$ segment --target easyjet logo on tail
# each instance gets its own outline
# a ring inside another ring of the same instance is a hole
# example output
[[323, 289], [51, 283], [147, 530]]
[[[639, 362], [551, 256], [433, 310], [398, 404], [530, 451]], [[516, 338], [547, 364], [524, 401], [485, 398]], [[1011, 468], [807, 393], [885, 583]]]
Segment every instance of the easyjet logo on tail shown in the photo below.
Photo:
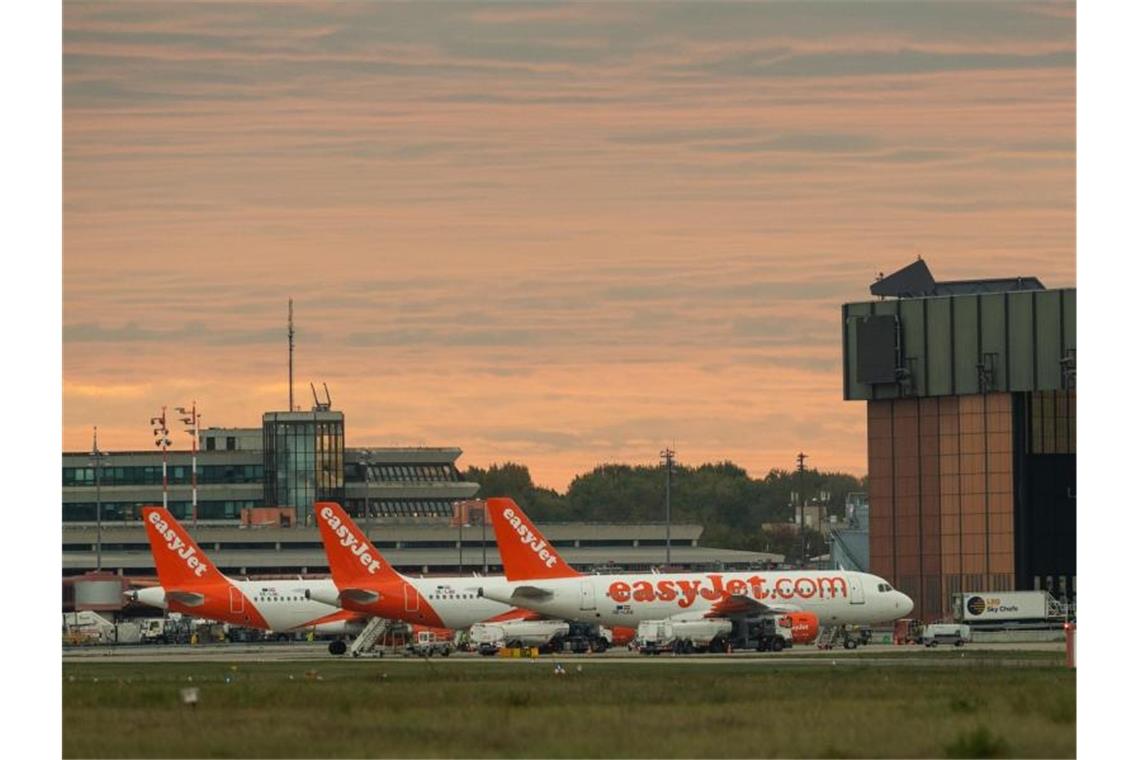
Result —
[[149, 512], [148, 520], [165, 542], [166, 548], [184, 561], [189, 570], [199, 577], [203, 577], [209, 568], [208, 563], [198, 555], [197, 549], [183, 541], [179, 536], [176, 530], [162, 518], [160, 513], [156, 511]]
[[369, 550], [369, 545], [358, 537], [350, 527], [341, 520], [330, 506], [323, 506], [319, 513], [320, 517], [324, 520], [338, 540], [341, 546], [348, 550], [351, 555], [355, 556], [363, 567], [371, 574], [376, 574], [382, 565], [379, 559], [373, 557]]
[[558, 561], [557, 556], [551, 554], [544, 539], [537, 537], [516, 513], [509, 507], [503, 510], [503, 516], [519, 535], [520, 542], [528, 546], [548, 568], [554, 568]]

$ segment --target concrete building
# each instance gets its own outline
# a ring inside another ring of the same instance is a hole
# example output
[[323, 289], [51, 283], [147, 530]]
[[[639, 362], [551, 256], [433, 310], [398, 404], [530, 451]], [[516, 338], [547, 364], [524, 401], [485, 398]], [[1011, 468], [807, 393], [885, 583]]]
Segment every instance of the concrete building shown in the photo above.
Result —
[[1076, 587], [1076, 288], [1048, 289], [1034, 277], [937, 282], [921, 259], [870, 286], [876, 300], [842, 305], [844, 399], [867, 403], [870, 505], [870, 572], [882, 575], [915, 600], [916, 614], [930, 620], [948, 613], [954, 592], [1045, 588], [1058, 597], [1072, 597]]

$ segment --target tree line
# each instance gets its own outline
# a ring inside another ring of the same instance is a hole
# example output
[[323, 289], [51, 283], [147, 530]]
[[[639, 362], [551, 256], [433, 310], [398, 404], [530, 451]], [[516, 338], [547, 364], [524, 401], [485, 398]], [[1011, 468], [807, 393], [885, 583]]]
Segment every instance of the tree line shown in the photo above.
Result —
[[[798, 533], [762, 528], [765, 523], [791, 523], [794, 517], [793, 493], [800, 493], [800, 474], [793, 470], [772, 469], [761, 479], [752, 479], [744, 469], [728, 461], [690, 467], [674, 464], [670, 496], [672, 522], [704, 525], [702, 545], [753, 551], [765, 551], [799, 556]], [[601, 465], [574, 478], [564, 494], [534, 485], [527, 466], [510, 462], [485, 468], [469, 467], [463, 472], [466, 480], [481, 484], [477, 497], [510, 496], [537, 522], [594, 522], [617, 523], [664, 522], [666, 470], [661, 466]], [[866, 480], [844, 473], [804, 469], [803, 490], [809, 501], [825, 495], [829, 513], [842, 518], [847, 493], [866, 491]], [[826, 552], [826, 544], [819, 532], [807, 531], [808, 556]]]

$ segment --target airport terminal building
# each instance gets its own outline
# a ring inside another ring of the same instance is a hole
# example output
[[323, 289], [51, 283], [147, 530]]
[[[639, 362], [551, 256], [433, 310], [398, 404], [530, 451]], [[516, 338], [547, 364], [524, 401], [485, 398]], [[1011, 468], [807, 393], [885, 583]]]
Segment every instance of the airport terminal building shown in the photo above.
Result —
[[[456, 505], [474, 498], [480, 484], [464, 480], [456, 464], [462, 452], [459, 448], [346, 448], [344, 413], [321, 407], [307, 412], [265, 412], [261, 428], [211, 428], [201, 431], [197, 455], [197, 509], [192, 494], [192, 451], [167, 451], [168, 506], [223, 572], [238, 575], [326, 574], [329, 569], [312, 515], [313, 502], [327, 500], [342, 503], [396, 568], [409, 573], [459, 573], [479, 570], [502, 571], [492, 529], [479, 523], [480, 510], [463, 510], [466, 519], [456, 520]], [[69, 577], [100, 569], [125, 576], [151, 577], [155, 569], [140, 516], [142, 506], [163, 504], [162, 451], [63, 453], [63, 573]], [[663, 565], [665, 556], [665, 524], [614, 525], [567, 523], [540, 526], [567, 561], [577, 567], [640, 570]], [[671, 532], [671, 555], [674, 566], [689, 568], [748, 567], [783, 561], [782, 555], [700, 547], [701, 525], [673, 524]], [[280, 508], [293, 519], [272, 524], [251, 525], [244, 518], [263, 507]]]
[[883, 576], [916, 601], [915, 615], [930, 620], [949, 614], [951, 597], [955, 592], [1047, 589], [1058, 597], [1073, 597], [1076, 590], [1076, 289], [1048, 289], [1034, 277], [936, 282], [922, 259], [871, 285], [873, 300], [842, 305], [844, 400], [866, 402], [868, 446], [870, 571]]

